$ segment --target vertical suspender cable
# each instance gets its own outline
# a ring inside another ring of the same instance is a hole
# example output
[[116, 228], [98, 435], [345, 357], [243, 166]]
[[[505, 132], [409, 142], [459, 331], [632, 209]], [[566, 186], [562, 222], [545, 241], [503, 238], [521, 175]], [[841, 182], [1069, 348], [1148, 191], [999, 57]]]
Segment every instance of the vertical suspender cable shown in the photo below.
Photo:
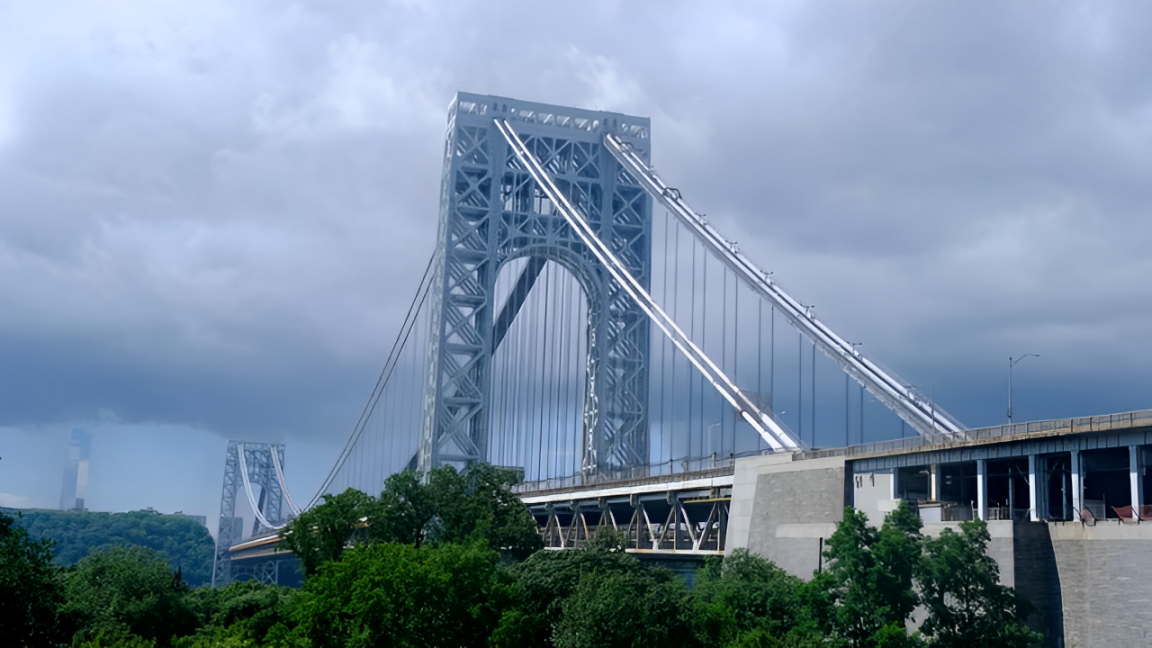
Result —
[[964, 427], [925, 398], [915, 395], [903, 380], [864, 357], [848, 343], [815, 317], [813, 313], [785, 292], [740, 252], [734, 244], [724, 239], [683, 201], [678, 190], [667, 185], [629, 145], [613, 134], [607, 134], [604, 139], [608, 150], [640, 183], [650, 195], [663, 204], [682, 222], [696, 233], [722, 261], [740, 273], [752, 288], [783, 309], [787, 318], [799, 329], [820, 345], [822, 351], [871, 391], [882, 402], [927, 438], [942, 433], [952, 436], [963, 436]]
[[588, 224], [551, 180], [538, 161], [504, 120], [496, 119], [495, 124], [517, 157], [547, 194], [592, 253], [640, 308], [661, 331], [672, 339], [678, 348], [709, 381], [726, 401], [739, 410], [741, 415], [775, 449], [796, 449], [799, 444], [781, 425], [748, 399], [700, 348], [666, 314], [592, 230]]

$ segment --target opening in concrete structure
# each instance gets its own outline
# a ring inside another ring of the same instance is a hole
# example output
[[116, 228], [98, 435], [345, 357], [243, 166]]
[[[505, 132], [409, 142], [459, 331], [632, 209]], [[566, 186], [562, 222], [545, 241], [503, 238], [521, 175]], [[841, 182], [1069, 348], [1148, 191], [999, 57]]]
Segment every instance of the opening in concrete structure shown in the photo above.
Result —
[[972, 519], [977, 497], [977, 469], [974, 461], [949, 464], [941, 464], [939, 470], [939, 499], [946, 507], [942, 514], [942, 521], [962, 521]]
[[1090, 511], [1097, 519], [1118, 518], [1115, 508], [1132, 505], [1129, 452], [1128, 447], [1119, 447], [1084, 451], [1080, 454], [1083, 474], [1084, 508]]
[[1013, 520], [1022, 521], [1028, 519], [1028, 514], [1032, 506], [1029, 495], [1028, 472], [1028, 460], [1026, 456], [1008, 459], [987, 461], [987, 486], [988, 520]]
[[1075, 514], [1072, 504], [1071, 463], [1071, 452], [1061, 452], [1048, 455], [1042, 455], [1038, 457], [1042, 467], [1041, 483], [1046, 494], [1041, 500], [1043, 507], [1041, 518], [1049, 520], [1072, 520]]
[[930, 474], [928, 466], [898, 467], [897, 472], [896, 496], [914, 505], [920, 501], [928, 500], [930, 496]]
[[1147, 479], [1145, 474], [1148, 466], [1152, 463], [1152, 446], [1141, 446], [1137, 448], [1139, 462], [1137, 471], [1138, 487], [1141, 494], [1141, 503], [1146, 506], [1152, 502], [1152, 480]]

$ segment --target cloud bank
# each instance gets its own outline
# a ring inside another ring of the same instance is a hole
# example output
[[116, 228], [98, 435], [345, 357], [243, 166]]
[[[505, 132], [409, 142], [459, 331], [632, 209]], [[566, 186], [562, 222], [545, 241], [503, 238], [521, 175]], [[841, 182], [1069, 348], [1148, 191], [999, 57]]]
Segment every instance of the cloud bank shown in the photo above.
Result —
[[652, 116], [656, 167], [724, 232], [849, 339], [865, 341], [866, 352], [934, 391], [938, 401], [970, 426], [1001, 421], [1007, 356], [1043, 353], [1017, 384], [1018, 417], [1048, 418], [1150, 407], [1152, 236], [1152, 83], [1147, 8], [1133, 4], [1044, 6], [898, 2], [876, 5], [786, 3], [778, 5], [594, 2], [576, 6], [473, 3], [208, 3], [14, 5], [0, 7], [0, 426], [23, 428], [112, 417], [126, 424], [187, 425], [228, 436], [339, 437], [348, 431], [382, 363], [434, 242], [446, 106], [457, 89]]

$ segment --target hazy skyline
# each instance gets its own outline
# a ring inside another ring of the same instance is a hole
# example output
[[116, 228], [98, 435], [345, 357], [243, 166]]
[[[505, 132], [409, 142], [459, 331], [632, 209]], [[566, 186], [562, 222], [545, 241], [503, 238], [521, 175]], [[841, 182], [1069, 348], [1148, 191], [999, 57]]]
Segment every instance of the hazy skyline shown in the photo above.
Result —
[[1152, 131], [1152, 9], [1138, 4], [792, 3], [787, 4], [596, 2], [574, 5], [410, 2], [388, 3], [11, 3], [0, 10], [0, 505], [54, 506], [71, 428], [93, 432], [88, 507], [96, 511], [152, 507], [216, 517], [226, 439], [286, 441], [286, 470], [297, 501], [310, 497], [360, 413], [434, 243], [446, 107], [457, 89], [652, 117], [654, 165], [714, 224], [838, 332], [934, 395], [937, 401], [970, 427], [1004, 421], [1007, 357], [1041, 353], [1016, 367], [1016, 420], [1089, 415], [1152, 407], [1151, 277]]

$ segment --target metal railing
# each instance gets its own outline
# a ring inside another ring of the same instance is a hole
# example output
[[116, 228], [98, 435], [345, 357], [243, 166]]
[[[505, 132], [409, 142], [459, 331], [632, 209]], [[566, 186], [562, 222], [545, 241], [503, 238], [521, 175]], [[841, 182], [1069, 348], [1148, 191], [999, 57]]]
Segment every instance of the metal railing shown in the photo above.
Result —
[[608, 485], [621, 486], [635, 482], [654, 483], [683, 481], [687, 475], [693, 478], [705, 478], [732, 474], [736, 458], [765, 454], [762, 450], [718, 457], [708, 457], [703, 459], [677, 460], [644, 466], [625, 468], [591, 474], [522, 482], [512, 486], [512, 491], [519, 494], [561, 490], [576, 490]]
[[1014, 508], [994, 506], [987, 509], [987, 521], [1009, 520], [1019, 522], [1028, 521], [1031, 508]]
[[[952, 440], [941, 436], [936, 438], [912, 437], [841, 448], [811, 450], [795, 453], [796, 460], [843, 456], [849, 458], [915, 451], [928, 451], [1038, 435], [1051, 436], [1120, 430], [1147, 426], [1152, 427], [1152, 410], [1141, 410], [1131, 412], [1098, 416], [1036, 421], [968, 430], [966, 440]], [[639, 480], [676, 481], [685, 475], [720, 470], [730, 473], [737, 458], [766, 454], [765, 449], [721, 456], [711, 455], [700, 458], [683, 458], [657, 464], [618, 469], [600, 473], [524, 482], [514, 486], [513, 490], [518, 493], [581, 488]]]
[[842, 448], [813, 450], [799, 453], [797, 459], [812, 459], [839, 456], [850, 458], [913, 451], [926, 451], [973, 445], [995, 441], [1029, 437], [1033, 435], [1054, 436], [1121, 430], [1152, 425], [1152, 410], [1141, 410], [1131, 412], [1097, 416], [1036, 421], [974, 429], [966, 432], [963, 440], [947, 438], [942, 435], [934, 438], [924, 437], [911, 437]]

